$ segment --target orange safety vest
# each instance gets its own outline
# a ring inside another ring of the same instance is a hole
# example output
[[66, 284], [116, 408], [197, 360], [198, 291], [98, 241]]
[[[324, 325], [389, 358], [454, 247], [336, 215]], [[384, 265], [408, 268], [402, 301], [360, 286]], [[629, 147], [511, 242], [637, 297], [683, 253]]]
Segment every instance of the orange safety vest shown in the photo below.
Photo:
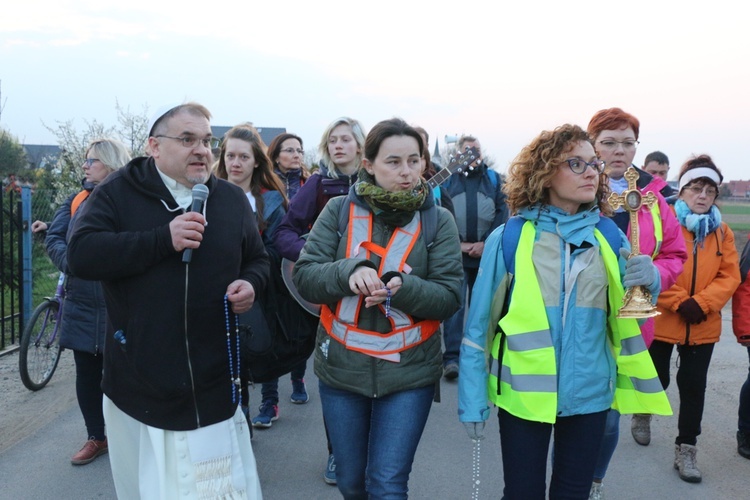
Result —
[[[385, 333], [357, 328], [358, 316], [364, 301], [364, 295], [345, 296], [338, 302], [335, 313], [326, 305], [321, 306], [321, 323], [332, 338], [345, 345], [347, 349], [378, 357], [393, 355], [422, 343], [431, 337], [439, 328], [439, 320], [425, 320], [415, 323], [412, 317], [395, 308], [390, 309], [391, 332]], [[371, 252], [381, 257], [379, 276], [391, 271], [408, 273], [412, 270], [405, 261], [418, 238], [421, 227], [420, 216], [417, 212], [410, 223], [401, 228], [396, 228], [386, 248], [384, 248], [371, 242], [373, 219], [372, 212], [351, 202], [349, 218], [346, 258], [369, 258]], [[380, 310], [386, 311], [381, 303]]]

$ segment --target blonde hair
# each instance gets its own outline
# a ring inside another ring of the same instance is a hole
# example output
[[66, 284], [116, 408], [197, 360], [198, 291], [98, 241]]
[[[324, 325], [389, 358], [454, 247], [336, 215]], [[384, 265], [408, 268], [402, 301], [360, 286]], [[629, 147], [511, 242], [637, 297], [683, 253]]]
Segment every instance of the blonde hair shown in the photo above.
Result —
[[118, 139], [101, 138], [92, 141], [89, 145], [85, 153], [85, 157], [88, 157], [90, 152], [95, 157], [107, 168], [110, 173], [122, 167], [131, 161], [131, 157], [126, 147]]
[[328, 141], [331, 134], [335, 128], [341, 125], [346, 125], [350, 127], [354, 138], [359, 150], [356, 162], [356, 169], [359, 170], [361, 166], [361, 162], [364, 152], [365, 134], [361, 125], [357, 120], [347, 117], [340, 117], [329, 124], [323, 134], [318, 147], [321, 158], [328, 169], [328, 175], [332, 178], [338, 178], [339, 174], [328, 150]]

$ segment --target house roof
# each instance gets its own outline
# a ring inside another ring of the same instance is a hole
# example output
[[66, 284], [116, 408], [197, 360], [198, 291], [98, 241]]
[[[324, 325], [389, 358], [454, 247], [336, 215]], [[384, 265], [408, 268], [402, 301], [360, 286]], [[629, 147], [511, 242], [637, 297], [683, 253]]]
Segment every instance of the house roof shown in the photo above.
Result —
[[43, 167], [45, 159], [50, 160], [50, 159], [54, 160], [58, 158], [61, 152], [59, 145], [47, 145], [23, 144], [22, 146], [26, 154], [27, 159], [29, 163], [28, 167], [30, 169]]

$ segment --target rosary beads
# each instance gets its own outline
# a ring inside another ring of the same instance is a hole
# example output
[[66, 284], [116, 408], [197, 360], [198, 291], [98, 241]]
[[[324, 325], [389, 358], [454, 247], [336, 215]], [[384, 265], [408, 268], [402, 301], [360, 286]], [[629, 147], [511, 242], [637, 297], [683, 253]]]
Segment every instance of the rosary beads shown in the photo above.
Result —
[[232, 403], [237, 404], [237, 387], [239, 387], [241, 383], [240, 378], [240, 349], [239, 324], [237, 316], [232, 313], [231, 315], [234, 317], [235, 329], [236, 351], [236, 371], [235, 368], [235, 363], [233, 363], [233, 356], [231, 343], [230, 314], [227, 295], [224, 295], [224, 302], [225, 321], [226, 331], [226, 341], [227, 345], [229, 369], [232, 391]]

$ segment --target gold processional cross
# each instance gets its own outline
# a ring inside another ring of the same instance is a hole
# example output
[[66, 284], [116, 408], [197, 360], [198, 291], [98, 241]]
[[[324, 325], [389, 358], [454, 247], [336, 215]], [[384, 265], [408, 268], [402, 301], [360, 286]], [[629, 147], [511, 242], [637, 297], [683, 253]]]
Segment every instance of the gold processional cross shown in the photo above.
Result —
[[[615, 210], [622, 206], [629, 213], [631, 253], [628, 259], [640, 254], [639, 235], [639, 230], [637, 214], [642, 206], [652, 207], [657, 201], [657, 197], [652, 192], [642, 195], [635, 185], [639, 175], [635, 168], [629, 167], [624, 176], [628, 183], [628, 188], [620, 195], [614, 192], [608, 197], [608, 202]], [[618, 312], [617, 318], [649, 318], [660, 314], [652, 303], [652, 295], [645, 286], [635, 286], [626, 290], [623, 300], [623, 305]]]

